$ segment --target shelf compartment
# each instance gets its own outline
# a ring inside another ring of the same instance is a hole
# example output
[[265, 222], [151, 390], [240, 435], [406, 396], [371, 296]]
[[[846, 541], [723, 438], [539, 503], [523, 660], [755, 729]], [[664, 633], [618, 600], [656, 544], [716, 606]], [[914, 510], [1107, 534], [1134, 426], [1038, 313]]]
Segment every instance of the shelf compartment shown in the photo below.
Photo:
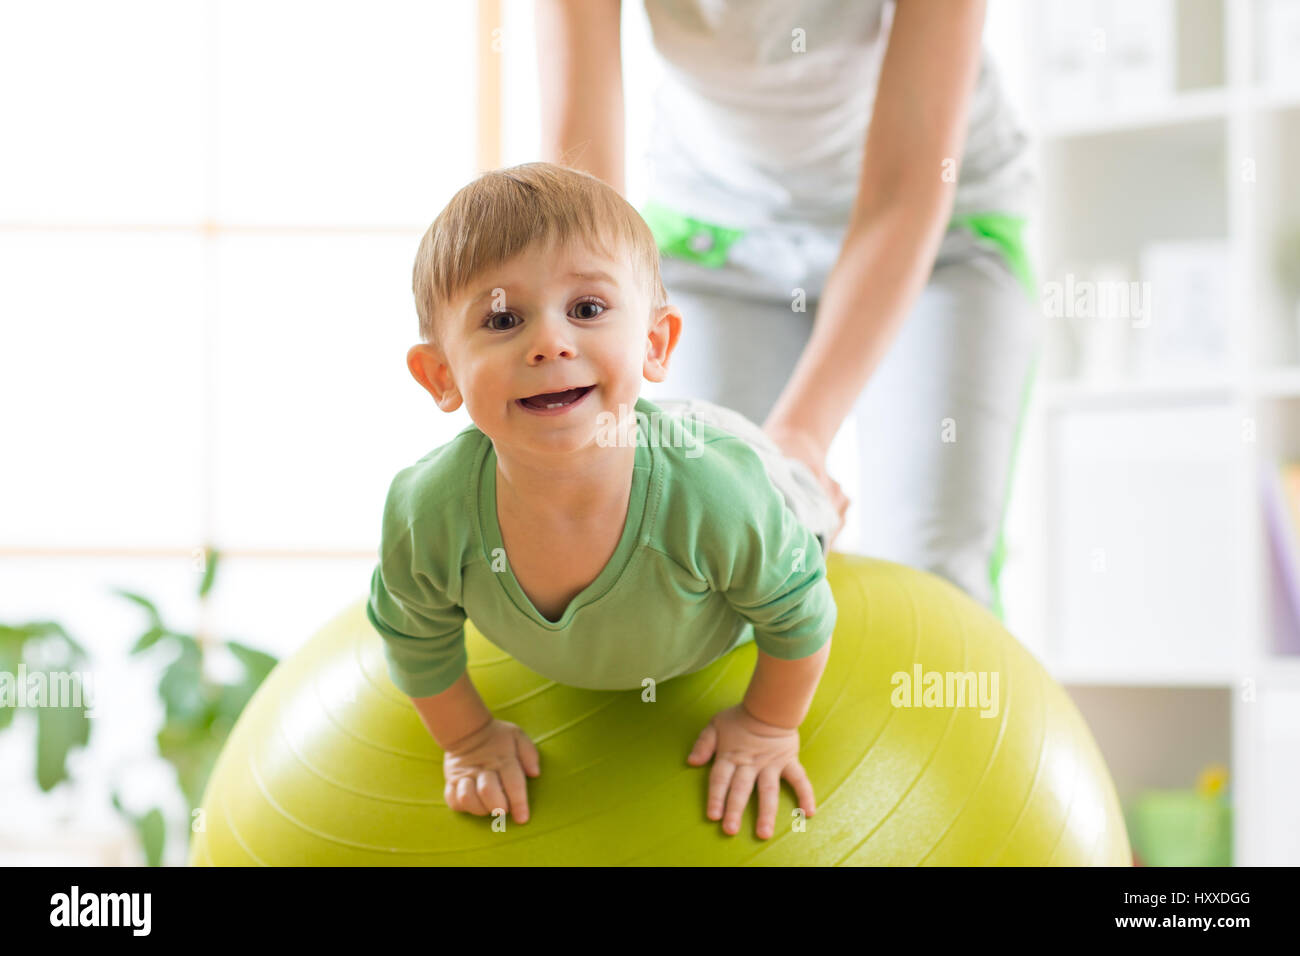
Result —
[[1048, 557], [1050, 659], [1065, 671], [1110, 668], [1121, 662], [1126, 669], [1164, 671], [1190, 660], [1209, 672], [1231, 668], [1248, 643], [1239, 626], [1245, 615], [1239, 574], [1242, 483], [1248, 445], [1242, 441], [1240, 408], [1211, 401], [1198, 408], [1155, 407], [1083, 410], [1056, 418], [1049, 445], [1049, 524], [1054, 530]]

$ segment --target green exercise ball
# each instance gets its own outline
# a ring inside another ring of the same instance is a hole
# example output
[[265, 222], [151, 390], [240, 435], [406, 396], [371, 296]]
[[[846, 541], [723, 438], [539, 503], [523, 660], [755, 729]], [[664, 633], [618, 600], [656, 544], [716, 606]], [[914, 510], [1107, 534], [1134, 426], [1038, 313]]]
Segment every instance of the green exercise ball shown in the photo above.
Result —
[[[541, 775], [528, 780], [529, 822], [451, 811], [443, 801], [442, 752], [388, 676], [380, 639], [357, 601], [273, 670], [240, 716], [211, 774], [189, 852], [194, 865], [1084, 865], [1131, 865], [1131, 852], [1115, 787], [1084, 720], [1062, 689], [988, 611], [944, 579], [890, 562], [832, 552], [826, 567], [839, 610], [830, 658], [801, 731], [801, 761], [815, 789], [816, 813], [804, 819], [789, 784], [783, 780], [775, 834], [764, 841], [754, 834], [758, 794], [752, 792], [738, 834], [728, 835], [704, 814], [710, 763], [692, 768], [685, 759], [712, 715], [741, 701], [755, 664], [756, 646], [749, 642], [700, 671], [660, 683], [649, 703], [641, 690], [593, 691], [557, 684], [514, 661], [467, 623], [466, 635], [471, 677], [494, 716], [519, 724], [540, 749]], [[960, 681], [950, 675], [969, 674], [965, 701], [954, 697]]]

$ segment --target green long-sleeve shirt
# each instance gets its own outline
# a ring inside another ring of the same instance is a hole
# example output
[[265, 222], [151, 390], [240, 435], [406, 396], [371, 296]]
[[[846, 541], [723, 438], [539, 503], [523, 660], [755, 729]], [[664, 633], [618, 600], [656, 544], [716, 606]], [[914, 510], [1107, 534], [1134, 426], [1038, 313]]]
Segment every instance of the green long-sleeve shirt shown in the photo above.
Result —
[[488, 640], [531, 669], [561, 683], [593, 689], [634, 689], [647, 677], [660, 681], [698, 670], [747, 640], [775, 658], [796, 659], [814, 654], [830, 637], [837, 616], [819, 541], [795, 516], [770, 480], [759, 456], [745, 441], [710, 423], [695, 422], [690, 429], [646, 427], [666, 420], [666, 413], [643, 396], [635, 405], [641, 425], [625, 527], [614, 554], [595, 580], [572, 600], [557, 622], [539, 614], [512, 574], [496, 518], [496, 449], [474, 424], [394, 477], [385, 502], [379, 563], [373, 572], [367, 615], [382, 638], [390, 675], [395, 685], [411, 697], [432, 696], [450, 687], [467, 668], [463, 624], [467, 615]]

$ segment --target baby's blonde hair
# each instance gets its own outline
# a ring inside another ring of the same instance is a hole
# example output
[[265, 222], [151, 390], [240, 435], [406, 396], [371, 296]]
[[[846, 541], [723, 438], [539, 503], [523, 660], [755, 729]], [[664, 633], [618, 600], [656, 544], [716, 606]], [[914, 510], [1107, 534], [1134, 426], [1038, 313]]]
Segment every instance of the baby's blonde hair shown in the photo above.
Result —
[[486, 172], [457, 192], [422, 236], [412, 274], [421, 341], [437, 343], [436, 317], [484, 271], [497, 267], [539, 241], [579, 240], [616, 262], [629, 253], [636, 277], [648, 291], [652, 311], [668, 304], [659, 269], [659, 252], [651, 230], [635, 208], [607, 183], [585, 172], [546, 162], [534, 162]]

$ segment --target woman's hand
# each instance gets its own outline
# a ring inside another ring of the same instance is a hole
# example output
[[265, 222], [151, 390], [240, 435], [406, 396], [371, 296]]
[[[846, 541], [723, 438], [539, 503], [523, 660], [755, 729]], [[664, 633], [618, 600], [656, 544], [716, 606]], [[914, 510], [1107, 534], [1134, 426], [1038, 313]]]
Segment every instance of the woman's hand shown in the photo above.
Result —
[[803, 430], [788, 426], [764, 425], [763, 430], [788, 457], [794, 458], [807, 465], [829, 496], [839, 515], [839, 521], [827, 544], [828, 552], [845, 525], [845, 518], [849, 500], [838, 483], [826, 471], [825, 464], [827, 453], [811, 435]]
[[714, 762], [710, 777], [706, 813], [712, 821], [723, 817], [723, 832], [733, 835], [739, 831], [741, 818], [756, 779], [758, 784], [758, 815], [756, 834], [761, 840], [771, 837], [774, 830], [781, 779], [787, 779], [795, 789], [799, 805], [808, 817], [816, 813], [812, 785], [798, 759], [800, 743], [798, 730], [774, 726], [754, 717], [739, 704], [717, 714], [699, 736], [686, 761], [696, 767], [713, 758]]

